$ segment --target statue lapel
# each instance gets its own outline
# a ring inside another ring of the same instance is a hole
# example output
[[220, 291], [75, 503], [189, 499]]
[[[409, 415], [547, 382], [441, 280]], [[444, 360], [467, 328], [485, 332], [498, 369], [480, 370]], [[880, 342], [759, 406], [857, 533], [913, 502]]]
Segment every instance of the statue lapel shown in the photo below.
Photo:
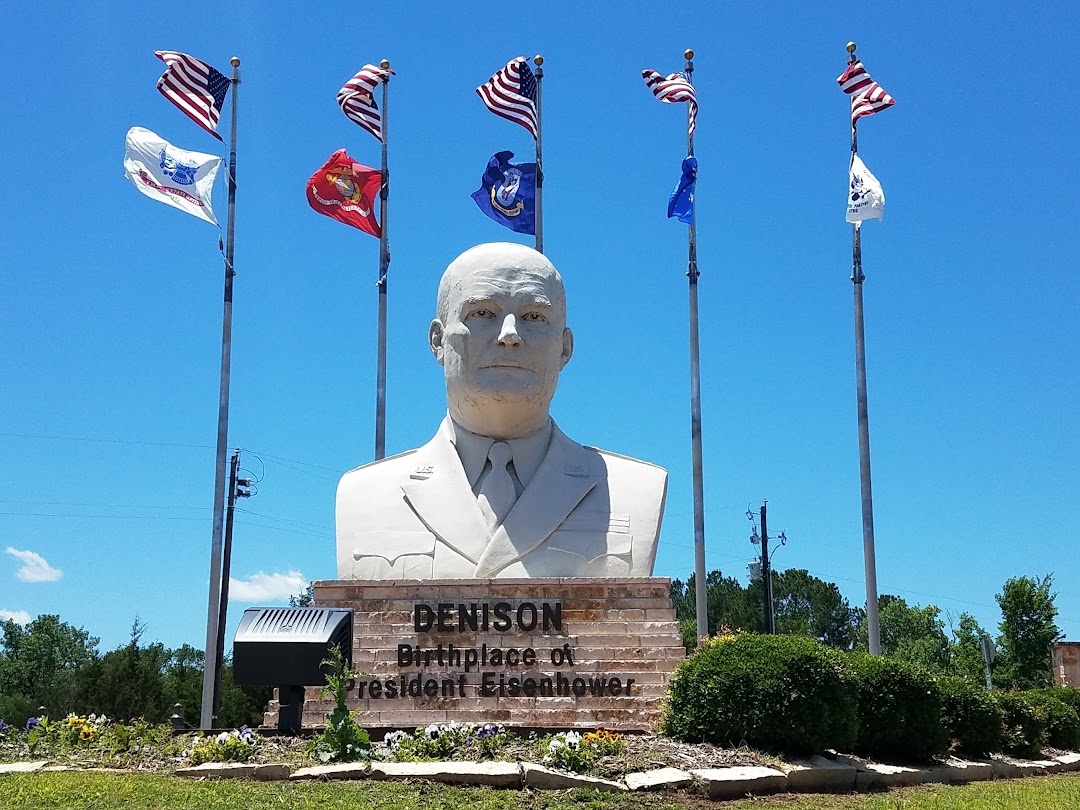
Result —
[[479, 560], [489, 538], [489, 530], [449, 436], [445, 420], [435, 437], [415, 454], [417, 467], [402, 487], [405, 498], [420, 519], [437, 538], [474, 563]]
[[475, 574], [476, 578], [489, 578], [538, 547], [557, 529], [598, 482], [590, 464], [589, 453], [566, 436], [554, 425], [551, 443], [545, 457], [532, 480], [512, 509], [504, 522], [495, 532], [479, 560]]

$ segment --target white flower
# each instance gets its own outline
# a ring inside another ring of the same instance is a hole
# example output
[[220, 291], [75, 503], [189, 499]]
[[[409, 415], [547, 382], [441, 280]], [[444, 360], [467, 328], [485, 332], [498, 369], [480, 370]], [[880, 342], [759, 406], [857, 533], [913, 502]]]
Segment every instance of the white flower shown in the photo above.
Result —
[[384, 743], [390, 750], [396, 750], [402, 742], [410, 737], [408, 733], [402, 730], [397, 730], [389, 733], [384, 737]]
[[551, 739], [548, 746], [549, 752], [553, 754], [564, 747], [565, 747], [564, 741], [557, 736]]
[[220, 745], [226, 744], [230, 738], [230, 732], [221, 732], [216, 738], [216, 743]]
[[565, 742], [567, 747], [572, 750], [576, 749], [580, 746], [581, 737], [579, 733], [571, 731], [565, 734]]
[[440, 726], [437, 724], [430, 724], [425, 728], [424, 733], [425, 737], [431, 740], [435, 740], [440, 736], [441, 730]]

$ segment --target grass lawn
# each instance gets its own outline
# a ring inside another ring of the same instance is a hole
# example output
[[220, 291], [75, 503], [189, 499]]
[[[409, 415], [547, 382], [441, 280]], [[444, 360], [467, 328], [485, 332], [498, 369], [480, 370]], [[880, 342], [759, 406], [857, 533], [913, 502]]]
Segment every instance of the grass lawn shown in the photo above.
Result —
[[260, 810], [274, 808], [333, 810], [366, 810], [370, 808], [392, 808], [396, 810], [664, 810], [704, 810], [712, 806], [728, 810], [964, 810], [1077, 810], [1080, 806], [1080, 774], [1074, 774], [956, 786], [923, 786], [865, 795], [823, 796], [778, 796], [727, 803], [712, 802], [694, 793], [640, 794], [612, 794], [583, 791], [530, 792], [371, 781], [324, 783], [260, 783], [239, 781], [195, 782], [162, 775], [114, 775], [70, 773], [0, 775], [0, 807], [4, 810], [118, 810]]

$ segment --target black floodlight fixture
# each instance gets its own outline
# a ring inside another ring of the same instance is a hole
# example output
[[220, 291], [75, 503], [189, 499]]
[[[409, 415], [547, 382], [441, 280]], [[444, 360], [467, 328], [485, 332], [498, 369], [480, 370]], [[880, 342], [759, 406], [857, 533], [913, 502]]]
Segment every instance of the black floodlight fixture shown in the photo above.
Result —
[[300, 729], [305, 686], [324, 686], [329, 668], [321, 663], [329, 657], [332, 646], [339, 647], [345, 665], [351, 669], [352, 658], [353, 610], [341, 608], [306, 607], [302, 608], [253, 608], [245, 610], [234, 637], [233, 654], [233, 676], [236, 684], [276, 686], [279, 692], [278, 732], [295, 735]]

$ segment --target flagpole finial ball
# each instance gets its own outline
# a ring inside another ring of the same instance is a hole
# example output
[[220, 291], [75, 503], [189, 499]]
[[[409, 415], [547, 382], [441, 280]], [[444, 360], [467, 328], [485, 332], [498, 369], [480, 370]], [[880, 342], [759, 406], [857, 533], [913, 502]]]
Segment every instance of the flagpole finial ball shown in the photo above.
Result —
[[538, 54], [533, 57], [533, 63], [538, 67], [542, 66], [544, 62], [543, 55]]
[[385, 58], [381, 60], [380, 65], [382, 69], [389, 69], [390, 67], [390, 62], [389, 60]]
[[240, 63], [240, 57], [234, 56], [230, 59], [230, 63], [234, 68], [239, 67]]
[[695, 52], [691, 49], [686, 49], [684, 52], [684, 58], [690, 60], [694, 58]]
[[846, 46], [846, 50], [853, 55], [857, 47], [856, 43], [852, 41], [849, 41]]

